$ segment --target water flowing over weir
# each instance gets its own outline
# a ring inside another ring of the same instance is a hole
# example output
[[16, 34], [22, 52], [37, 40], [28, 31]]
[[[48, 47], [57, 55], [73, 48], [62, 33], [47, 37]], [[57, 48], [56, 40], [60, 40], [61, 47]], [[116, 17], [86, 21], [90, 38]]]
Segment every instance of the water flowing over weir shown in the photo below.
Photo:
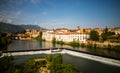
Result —
[[26, 50], [22, 51], [24, 50], [16, 51], [4, 51], [2, 55], [1, 56], [1, 57], [6, 56], [12, 56], [23, 55], [27, 55], [42, 54], [55, 54], [59, 53], [63, 54], [67, 54], [79, 57], [86, 58], [88, 59], [97, 61], [108, 64], [118, 66], [120, 67], [120, 60], [118, 60], [110, 58], [100, 56], [94, 55], [79, 51], [71, 49], [65, 48], [58, 48], [60, 49], [55, 48], [53, 49], [46, 49], [32, 50]]

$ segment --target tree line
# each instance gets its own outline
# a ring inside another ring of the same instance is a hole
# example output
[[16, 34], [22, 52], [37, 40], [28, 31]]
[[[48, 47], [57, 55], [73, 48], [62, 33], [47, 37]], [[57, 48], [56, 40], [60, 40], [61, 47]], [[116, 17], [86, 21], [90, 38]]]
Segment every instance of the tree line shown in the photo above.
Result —
[[0, 33], [0, 50], [5, 50], [7, 47], [12, 41], [11, 37], [6, 35], [8, 34], [6, 33]]
[[93, 30], [90, 32], [90, 36], [89, 40], [101, 42], [107, 41], [111, 42], [115, 42], [120, 43], [120, 34], [115, 34], [115, 32], [108, 31], [108, 30], [107, 26], [101, 34], [100, 36], [99, 33], [97, 31]]

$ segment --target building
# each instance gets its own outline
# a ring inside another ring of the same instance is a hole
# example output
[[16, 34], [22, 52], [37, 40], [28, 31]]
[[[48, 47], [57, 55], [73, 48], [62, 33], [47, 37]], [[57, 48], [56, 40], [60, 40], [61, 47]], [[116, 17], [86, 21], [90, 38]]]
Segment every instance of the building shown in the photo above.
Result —
[[42, 38], [46, 40], [47, 41], [52, 41], [53, 38], [57, 38], [55, 39], [59, 41], [70, 42], [74, 40], [79, 41], [81, 43], [85, 43], [88, 38], [89, 38], [89, 34], [81, 32], [81, 29], [67, 30], [69, 29], [63, 28], [58, 28], [60, 29], [52, 30], [47, 30], [43, 32], [43, 34]]
[[103, 33], [104, 29], [102, 28], [94, 28], [93, 30], [97, 31], [99, 34], [100, 35]]
[[116, 36], [118, 34], [120, 34], [120, 28], [115, 28], [117, 29], [113, 29], [112, 32], [115, 32]]
[[90, 28], [85, 28], [87, 29], [83, 29], [84, 32], [88, 34], [90, 33], [92, 29]]
[[34, 38], [38, 36], [40, 32], [40, 30], [31, 29], [27, 29], [25, 34], [29, 35], [30, 38]]

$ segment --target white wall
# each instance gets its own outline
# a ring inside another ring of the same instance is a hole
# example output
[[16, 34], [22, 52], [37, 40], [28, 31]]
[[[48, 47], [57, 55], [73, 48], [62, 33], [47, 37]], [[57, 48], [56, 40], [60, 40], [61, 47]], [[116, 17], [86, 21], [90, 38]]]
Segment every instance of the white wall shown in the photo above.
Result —
[[89, 37], [89, 35], [87, 34], [55, 34], [47, 32], [43, 32], [43, 36], [42, 37], [48, 41], [52, 41], [53, 37], [57, 38], [55, 39], [60, 41], [61, 41], [61, 40], [65, 42], [70, 42], [74, 40], [75, 38], [75, 40], [79, 40], [79, 42], [83, 43], [87, 42], [86, 41]]

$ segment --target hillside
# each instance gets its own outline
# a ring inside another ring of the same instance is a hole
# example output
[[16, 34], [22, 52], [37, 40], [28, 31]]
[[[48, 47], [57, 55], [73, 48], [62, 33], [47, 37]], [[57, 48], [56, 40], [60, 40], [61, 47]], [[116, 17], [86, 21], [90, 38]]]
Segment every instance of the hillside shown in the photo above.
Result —
[[0, 32], [12, 32], [10, 33], [20, 32], [24, 30], [23, 28], [16, 25], [12, 25], [14, 24], [0, 22]]
[[37, 25], [18, 25], [24, 29], [45, 29]]
[[9, 23], [0, 22], [0, 32], [9, 32], [13, 33], [20, 32], [27, 29], [45, 29], [37, 25], [16, 25]]

